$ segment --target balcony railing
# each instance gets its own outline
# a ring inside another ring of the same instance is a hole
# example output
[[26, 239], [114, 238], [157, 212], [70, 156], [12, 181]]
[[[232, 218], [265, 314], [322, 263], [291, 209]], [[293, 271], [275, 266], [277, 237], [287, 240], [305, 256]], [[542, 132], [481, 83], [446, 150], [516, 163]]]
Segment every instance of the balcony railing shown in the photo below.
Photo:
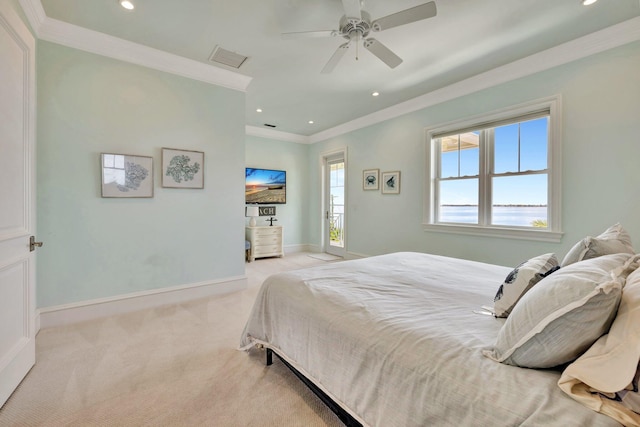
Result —
[[344, 213], [331, 212], [330, 217], [330, 244], [333, 246], [344, 247]]

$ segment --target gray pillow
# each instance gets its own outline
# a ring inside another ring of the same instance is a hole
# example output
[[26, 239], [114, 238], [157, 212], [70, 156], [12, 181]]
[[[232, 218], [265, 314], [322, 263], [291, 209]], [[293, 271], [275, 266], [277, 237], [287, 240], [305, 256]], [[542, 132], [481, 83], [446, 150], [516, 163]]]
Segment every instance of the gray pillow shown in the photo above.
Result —
[[521, 297], [536, 284], [545, 277], [558, 269], [558, 261], [554, 253], [548, 253], [528, 260], [522, 263], [509, 273], [504, 282], [499, 288], [494, 299], [494, 315], [497, 317], [507, 317]]
[[483, 351], [484, 355], [496, 361], [511, 365], [532, 368], [549, 368], [573, 361], [585, 351], [601, 336], [607, 332], [615, 316], [626, 277], [631, 270], [629, 266], [636, 256], [620, 253], [586, 260], [563, 268], [545, 278], [524, 295], [509, 316], [499, 333], [494, 347]]
[[561, 264], [563, 267], [582, 260], [589, 259], [608, 254], [623, 253], [635, 254], [635, 251], [632, 245], [631, 238], [627, 231], [618, 223], [612, 226], [596, 237], [588, 236], [576, 243], [565, 256]]

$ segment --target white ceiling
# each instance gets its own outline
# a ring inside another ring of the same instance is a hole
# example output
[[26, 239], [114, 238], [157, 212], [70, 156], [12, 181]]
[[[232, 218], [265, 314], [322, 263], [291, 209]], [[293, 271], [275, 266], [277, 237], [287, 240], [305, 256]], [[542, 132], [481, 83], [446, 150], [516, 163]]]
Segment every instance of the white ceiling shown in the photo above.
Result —
[[[405, 61], [393, 70], [360, 46], [357, 61], [354, 48], [349, 51], [331, 74], [320, 74], [321, 70], [343, 39], [335, 38], [282, 39], [281, 33], [288, 32], [337, 29], [339, 19], [344, 13], [341, 0], [132, 0], [136, 7], [132, 12], [122, 9], [116, 0], [39, 0], [47, 18], [72, 24], [176, 55], [214, 67], [208, 59], [216, 45], [250, 58], [239, 70], [220, 66], [252, 78], [246, 90], [246, 124], [257, 129], [268, 123], [276, 126], [275, 130], [302, 136], [322, 135], [344, 124], [410, 100], [452, 85], [606, 28], [630, 21], [635, 31], [639, 26], [640, 0], [601, 0], [590, 6], [582, 6], [579, 0], [436, 0], [438, 12], [436, 17], [375, 33], [375, 37]], [[366, 0], [363, 7], [374, 19], [421, 4], [427, 0]], [[19, 0], [28, 3], [40, 5], [37, 0]], [[377, 90], [381, 95], [375, 98], [370, 95]]]

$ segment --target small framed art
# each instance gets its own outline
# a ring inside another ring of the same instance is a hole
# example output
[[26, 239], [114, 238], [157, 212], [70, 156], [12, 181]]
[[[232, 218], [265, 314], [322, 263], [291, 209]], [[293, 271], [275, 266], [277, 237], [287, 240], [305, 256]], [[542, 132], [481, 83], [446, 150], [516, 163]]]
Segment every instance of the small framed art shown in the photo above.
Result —
[[153, 157], [131, 155], [110, 153], [101, 153], [101, 196], [104, 198], [120, 198], [153, 197]]
[[379, 190], [379, 171], [380, 170], [376, 169], [363, 170], [363, 190]]
[[162, 148], [162, 187], [169, 188], [185, 188], [200, 189], [204, 188], [204, 152], [166, 148]]
[[392, 171], [390, 172], [383, 172], [381, 181], [382, 189], [383, 194], [400, 194], [400, 171]]

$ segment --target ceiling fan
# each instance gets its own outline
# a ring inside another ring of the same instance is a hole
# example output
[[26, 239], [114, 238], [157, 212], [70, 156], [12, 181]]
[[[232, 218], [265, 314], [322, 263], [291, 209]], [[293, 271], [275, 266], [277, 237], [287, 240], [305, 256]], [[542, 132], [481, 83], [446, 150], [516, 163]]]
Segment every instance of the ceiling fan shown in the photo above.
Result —
[[339, 46], [320, 73], [330, 74], [353, 43], [356, 47], [356, 53], [358, 44], [362, 40], [363, 46], [391, 68], [397, 67], [403, 60], [388, 48], [377, 40], [369, 35], [372, 31], [377, 32], [436, 16], [437, 12], [435, 1], [428, 2], [372, 21], [369, 14], [361, 8], [361, 0], [342, 0], [345, 15], [339, 20], [339, 30], [299, 32], [281, 34], [285, 38], [314, 37], [332, 37], [341, 36], [348, 41]]

